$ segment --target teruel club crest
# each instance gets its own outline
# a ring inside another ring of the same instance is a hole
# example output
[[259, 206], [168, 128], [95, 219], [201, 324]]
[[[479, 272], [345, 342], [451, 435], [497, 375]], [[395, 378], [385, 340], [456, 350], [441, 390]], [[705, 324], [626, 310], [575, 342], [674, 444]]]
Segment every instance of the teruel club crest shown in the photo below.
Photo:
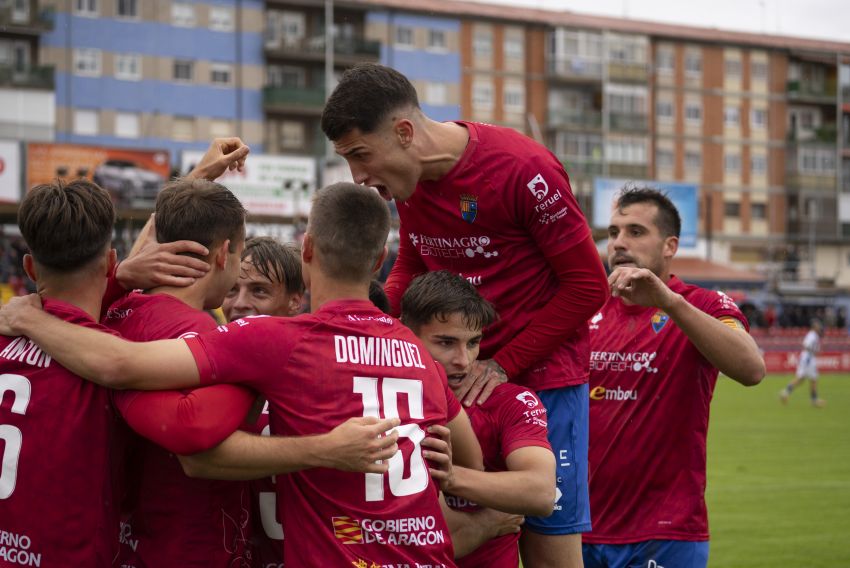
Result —
[[659, 310], [651, 317], [651, 325], [653, 330], [656, 334], [660, 332], [665, 326], [669, 320], [669, 316], [664, 312]]
[[475, 221], [477, 214], [477, 195], [463, 194], [460, 197], [460, 206], [461, 216], [463, 220], [469, 223], [473, 223]]

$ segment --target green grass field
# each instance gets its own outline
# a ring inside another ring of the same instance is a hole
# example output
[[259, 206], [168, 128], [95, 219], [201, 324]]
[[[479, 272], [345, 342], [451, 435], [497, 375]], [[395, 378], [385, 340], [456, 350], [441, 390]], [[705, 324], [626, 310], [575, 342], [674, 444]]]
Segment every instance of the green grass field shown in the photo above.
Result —
[[790, 375], [771, 375], [756, 387], [747, 389], [722, 376], [719, 380], [712, 405], [708, 443], [708, 480], [707, 497], [711, 534], [710, 568], [774, 568], [778, 567], [833, 568], [850, 566], [850, 547], [844, 539], [850, 534], [850, 375], [825, 375], [820, 379], [819, 395], [828, 401], [826, 408], [816, 409], [810, 405], [807, 385], [794, 392], [787, 406], [779, 404], [776, 392], [790, 380]]

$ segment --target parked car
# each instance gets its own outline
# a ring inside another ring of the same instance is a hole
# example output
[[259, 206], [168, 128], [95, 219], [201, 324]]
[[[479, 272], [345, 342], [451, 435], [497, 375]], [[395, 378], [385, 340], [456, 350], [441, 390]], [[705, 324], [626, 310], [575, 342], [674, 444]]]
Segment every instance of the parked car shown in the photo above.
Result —
[[103, 161], [93, 172], [93, 181], [111, 193], [117, 206], [122, 207], [152, 207], [165, 180], [161, 175], [140, 167], [132, 161], [115, 159]]

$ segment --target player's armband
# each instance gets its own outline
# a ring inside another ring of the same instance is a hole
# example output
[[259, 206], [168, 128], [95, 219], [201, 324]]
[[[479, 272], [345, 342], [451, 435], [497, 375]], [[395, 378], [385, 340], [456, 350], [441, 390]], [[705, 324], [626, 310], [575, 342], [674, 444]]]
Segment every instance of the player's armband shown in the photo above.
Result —
[[742, 322], [735, 318], [729, 316], [725, 316], [718, 319], [720, 321], [731, 328], [737, 330], [742, 330], [746, 331], [746, 329]]

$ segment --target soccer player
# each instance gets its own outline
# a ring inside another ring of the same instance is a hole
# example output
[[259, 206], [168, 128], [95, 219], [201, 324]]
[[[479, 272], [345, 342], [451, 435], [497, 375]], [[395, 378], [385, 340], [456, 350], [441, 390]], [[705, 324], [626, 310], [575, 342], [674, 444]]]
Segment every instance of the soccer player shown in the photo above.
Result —
[[[39, 566], [50, 568], [69, 566], [111, 567], [118, 543], [118, 506], [120, 476], [114, 465], [120, 463], [124, 442], [124, 430], [112, 405], [109, 390], [79, 378], [40, 349], [32, 340], [22, 337], [0, 337], [0, 435], [3, 451], [0, 467], [0, 529], [2, 536], [0, 567]], [[36, 284], [46, 312], [73, 324], [106, 331], [98, 322], [109, 275], [117, 262], [111, 242], [115, 216], [109, 193], [89, 181], [79, 180], [66, 184], [61, 182], [33, 187], [21, 201], [17, 222], [31, 253], [24, 257], [25, 272]]]
[[225, 297], [222, 307], [227, 322], [253, 315], [265, 315], [286, 317], [297, 315], [300, 311], [305, 289], [301, 273], [300, 253], [297, 246], [291, 243], [283, 244], [270, 237], [252, 237], [246, 241], [238, 280]]
[[719, 371], [746, 387], [760, 383], [766, 368], [743, 315], [728, 295], [686, 284], [670, 273], [670, 264], [677, 251], [681, 222], [677, 209], [667, 197], [654, 189], [624, 190], [614, 206], [608, 231], [608, 262], [613, 271], [609, 277], [611, 297], [590, 321], [591, 349], [590, 380], [590, 491], [593, 531], [583, 536], [584, 561], [587, 568], [666, 567], [705, 568], [708, 557], [708, 528], [704, 493], [706, 481], [706, 440], [710, 402]]
[[[483, 506], [510, 513], [546, 516], [552, 512], [554, 502], [555, 460], [547, 439], [546, 410], [531, 390], [510, 383], [498, 385], [484, 404], [470, 407], [468, 414], [484, 454], [485, 472], [455, 466], [449, 480], [443, 487], [448, 505], [461, 511], [474, 511]], [[493, 323], [497, 317], [494, 308], [478, 294], [473, 285], [463, 278], [447, 271], [436, 271], [417, 277], [406, 290], [402, 300], [402, 322], [413, 330], [431, 354], [445, 369], [450, 387], [456, 392], [471, 377], [470, 372], [479, 352], [483, 328]], [[459, 567], [515, 568], [519, 565], [518, 532], [490, 540], [474, 552], [458, 560]]]
[[[414, 563], [453, 567], [450, 541], [420, 444], [430, 426], [448, 422], [455, 454], [465, 465], [480, 466], [480, 452], [467, 418], [457, 403], [447, 399], [445, 376], [412, 332], [367, 302], [369, 281], [386, 254], [385, 243], [389, 227], [389, 211], [378, 195], [344, 182], [316, 192], [302, 251], [304, 281], [310, 290], [313, 313], [291, 318], [256, 317], [238, 320], [211, 333], [185, 339], [136, 343], [74, 327], [33, 308], [33, 297], [14, 302], [0, 310], [1, 332], [30, 334], [49, 353], [89, 379], [115, 387], [173, 388], [232, 381], [253, 387], [269, 399], [272, 434], [290, 436], [314, 436], [352, 417], [384, 417], [398, 423], [399, 451], [385, 450], [377, 431], [370, 440], [378, 456], [365, 475], [322, 468], [278, 477], [278, 511], [289, 545], [284, 548], [286, 564], [297, 566], [323, 564], [356, 565]], [[252, 475], [259, 469], [236, 458], [229, 467], [241, 476]], [[319, 452], [310, 439], [296, 438], [290, 451]]]
[[818, 408], [825, 406], [826, 401], [818, 397], [817, 384], [819, 375], [816, 362], [816, 355], [820, 350], [820, 341], [823, 335], [823, 325], [821, 321], [813, 318], [809, 330], [803, 340], [803, 350], [801, 351], [795, 378], [784, 388], [779, 393], [780, 401], [786, 405], [793, 389], [800, 385], [804, 380], [808, 380], [810, 388], [810, 398], [812, 406]]
[[457, 392], [466, 405], [483, 402], [495, 384], [509, 380], [536, 392], [548, 411], [550, 443], [558, 459], [557, 481], [559, 498], [555, 513], [547, 518], [527, 518], [522, 542], [524, 557], [533, 566], [575, 567], [581, 565], [580, 533], [590, 529], [587, 487], [588, 340], [586, 322], [606, 300], [605, 275], [587, 224], [574, 198], [563, 166], [549, 150], [511, 129], [463, 121], [442, 123], [431, 120], [422, 113], [414, 87], [404, 76], [387, 66], [362, 64], [346, 71], [326, 104], [322, 118], [322, 129], [348, 163], [355, 182], [376, 187], [386, 199], [395, 198], [401, 222], [399, 253], [385, 287], [395, 314], [405, 289], [416, 275], [442, 268], [465, 276], [496, 309], [502, 318], [488, 329], [481, 347], [482, 360], [475, 362], [472, 379]]

